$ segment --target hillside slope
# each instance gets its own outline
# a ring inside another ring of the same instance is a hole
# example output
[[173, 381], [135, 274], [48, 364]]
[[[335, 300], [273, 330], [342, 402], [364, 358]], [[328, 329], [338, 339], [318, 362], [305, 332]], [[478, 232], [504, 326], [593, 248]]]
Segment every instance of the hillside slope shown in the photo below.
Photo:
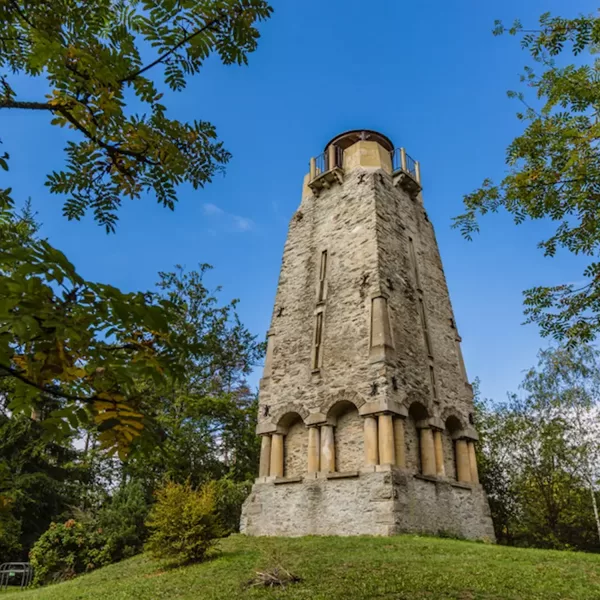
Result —
[[[38, 590], [0, 594], [2, 600], [42, 600], [199, 599], [203, 600], [245, 598], [326, 599], [455, 599], [460, 600], [491, 599], [600, 599], [600, 556], [563, 552], [519, 549], [443, 539], [408, 536], [388, 538], [337, 538], [315, 537], [291, 539], [233, 536], [221, 542], [219, 555], [206, 563], [183, 568], [170, 568], [143, 555], [105, 568], [72, 581]], [[248, 583], [258, 571], [278, 563], [302, 579], [284, 590], [249, 587]]]

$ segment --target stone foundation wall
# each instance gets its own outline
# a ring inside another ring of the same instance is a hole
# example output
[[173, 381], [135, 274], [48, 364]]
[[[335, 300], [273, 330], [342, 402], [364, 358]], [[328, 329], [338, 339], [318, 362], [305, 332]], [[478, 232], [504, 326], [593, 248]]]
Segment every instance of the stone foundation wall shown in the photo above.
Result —
[[429, 479], [398, 469], [367, 473], [363, 472], [357, 477], [326, 479], [321, 477], [293, 483], [256, 483], [243, 508], [241, 523], [241, 533], [257, 536], [351, 535], [392, 535], [400, 533], [449, 534], [471, 539], [494, 540], [493, 527], [485, 493], [479, 485], [468, 486], [447, 481]]

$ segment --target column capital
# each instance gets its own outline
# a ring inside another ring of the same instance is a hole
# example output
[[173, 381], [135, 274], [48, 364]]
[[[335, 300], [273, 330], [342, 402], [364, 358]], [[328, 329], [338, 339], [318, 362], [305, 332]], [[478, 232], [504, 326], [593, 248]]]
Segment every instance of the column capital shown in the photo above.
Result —
[[431, 428], [443, 431], [444, 429], [445, 431], [445, 425], [443, 421], [438, 417], [433, 417], [429, 419], [429, 424]]
[[384, 398], [373, 402], [367, 402], [358, 410], [361, 417], [373, 416], [389, 413], [404, 418], [408, 417], [408, 411], [406, 407], [391, 399]]
[[304, 422], [307, 427], [318, 426], [325, 424], [327, 424], [327, 419], [326, 415], [320, 412], [311, 413], [305, 418]]
[[472, 428], [466, 428], [455, 431], [452, 435], [452, 439], [457, 440], [464, 440], [477, 441], [479, 440], [479, 436], [476, 431]]

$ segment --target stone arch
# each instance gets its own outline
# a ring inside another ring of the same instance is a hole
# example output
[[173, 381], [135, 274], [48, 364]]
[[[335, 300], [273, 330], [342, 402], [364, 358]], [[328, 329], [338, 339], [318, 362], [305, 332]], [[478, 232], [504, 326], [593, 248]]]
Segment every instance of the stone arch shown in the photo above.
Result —
[[366, 402], [356, 391], [340, 390], [327, 398], [321, 406], [321, 412], [326, 415], [328, 415], [332, 408], [337, 404], [343, 402], [348, 402], [352, 404], [359, 410]]
[[415, 399], [408, 407], [408, 417], [405, 423], [406, 462], [406, 467], [421, 473], [422, 468], [419, 435], [417, 424], [429, 420], [430, 413], [425, 404]]
[[277, 425], [284, 432], [284, 466], [283, 473], [284, 477], [288, 477], [303, 476], [307, 471], [308, 443], [308, 430], [301, 415], [297, 412], [287, 412], [279, 418]]
[[456, 444], [454, 438], [455, 434], [463, 430], [463, 422], [460, 413], [451, 409], [444, 412], [444, 419], [445, 429], [443, 435], [444, 464], [447, 477], [457, 480], [456, 455]]
[[276, 409], [271, 418], [271, 423], [284, 431], [281, 433], [286, 433], [285, 429], [289, 426], [290, 418], [292, 421], [291, 415], [297, 415], [302, 419], [303, 423], [309, 415], [309, 411], [303, 407], [294, 403], [286, 403]]
[[456, 423], [457, 420], [459, 425], [460, 430], [464, 428], [467, 421], [464, 415], [455, 408], [449, 407], [442, 412], [441, 416], [441, 420], [446, 424], [447, 420], [452, 417], [452, 422]]
[[359, 414], [357, 405], [350, 400], [343, 399], [338, 401], [331, 405], [327, 413], [327, 422], [334, 426], [335, 466], [337, 471], [342, 472], [355, 471], [359, 469], [363, 463], [364, 449], [363, 421]]

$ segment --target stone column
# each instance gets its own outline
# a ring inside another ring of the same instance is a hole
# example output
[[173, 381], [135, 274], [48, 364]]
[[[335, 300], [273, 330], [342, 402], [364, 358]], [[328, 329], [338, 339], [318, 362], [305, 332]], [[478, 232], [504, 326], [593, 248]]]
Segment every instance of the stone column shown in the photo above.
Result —
[[335, 452], [334, 429], [332, 425], [323, 425], [321, 428], [321, 462], [320, 467], [323, 472], [335, 472]]
[[270, 469], [270, 476], [283, 477], [284, 473], [284, 438], [283, 434], [277, 433], [272, 434]]
[[388, 310], [387, 297], [383, 296], [372, 297], [371, 320], [370, 349], [370, 362], [378, 362], [384, 360], [388, 354], [393, 348], [391, 329]]
[[421, 461], [422, 475], [435, 476], [436, 472], [436, 466], [434, 445], [432, 431], [429, 427], [420, 429], [420, 439]]
[[336, 151], [335, 147], [332, 143], [328, 148], [328, 169], [331, 170], [335, 168], [336, 166], [335, 162], [336, 156]]
[[443, 448], [442, 431], [436, 428], [433, 433], [435, 453], [436, 471], [437, 476], [445, 477], [445, 468], [444, 463]]
[[320, 432], [318, 427], [314, 426], [308, 428], [308, 473], [310, 474], [318, 472], [320, 467]]
[[261, 438], [261, 449], [260, 456], [259, 477], [268, 477], [270, 471], [271, 449], [271, 435], [263, 435]]
[[316, 170], [316, 162], [315, 158], [311, 158], [310, 160], [309, 167], [309, 181], [312, 181], [316, 176], [317, 175]]
[[378, 428], [379, 434], [378, 438], [379, 442], [379, 452], [380, 464], [395, 464], [395, 450], [394, 439], [393, 416], [390, 414], [381, 414], [378, 418]]
[[364, 418], [364, 439], [365, 461], [365, 465], [372, 466], [379, 464], [378, 447], [378, 430], [376, 417], [372, 416], [368, 416]]
[[478, 471], [477, 464], [474, 441], [470, 440], [468, 442], [468, 448], [470, 468], [471, 481], [474, 483], [479, 483]]
[[393, 422], [394, 428], [395, 456], [395, 462], [397, 467], [406, 468], [405, 442], [405, 428], [404, 419], [400, 417], [395, 417]]
[[463, 439], [458, 439], [456, 442], [456, 458], [457, 480], [460, 482], [470, 483], [471, 479], [471, 470], [467, 440]]
[[263, 373], [263, 378], [267, 378], [271, 377], [272, 372], [272, 368], [274, 348], [274, 338], [273, 334], [270, 330], [267, 334], [267, 347], [264, 366]]

